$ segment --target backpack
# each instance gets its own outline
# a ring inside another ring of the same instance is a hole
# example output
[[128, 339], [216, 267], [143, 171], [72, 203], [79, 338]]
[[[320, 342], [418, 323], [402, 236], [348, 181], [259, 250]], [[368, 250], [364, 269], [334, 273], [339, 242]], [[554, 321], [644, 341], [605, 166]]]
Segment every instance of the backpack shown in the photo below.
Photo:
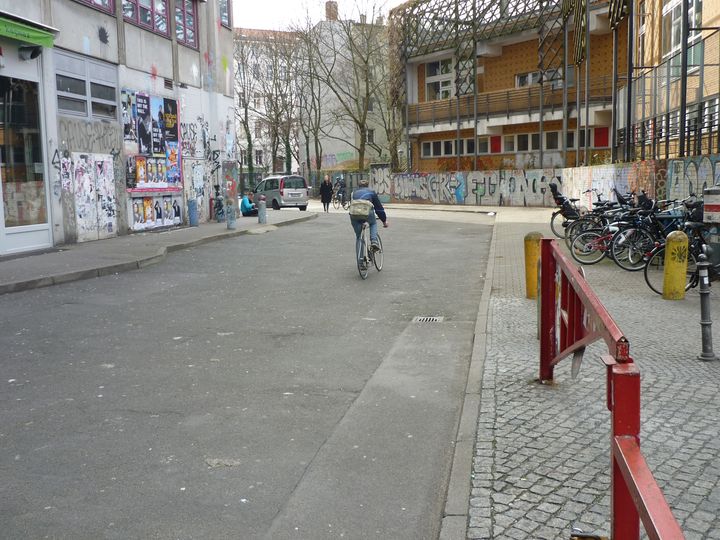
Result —
[[361, 199], [351, 200], [349, 206], [349, 213], [351, 217], [359, 219], [368, 219], [370, 212], [373, 208], [373, 205], [371, 201]]

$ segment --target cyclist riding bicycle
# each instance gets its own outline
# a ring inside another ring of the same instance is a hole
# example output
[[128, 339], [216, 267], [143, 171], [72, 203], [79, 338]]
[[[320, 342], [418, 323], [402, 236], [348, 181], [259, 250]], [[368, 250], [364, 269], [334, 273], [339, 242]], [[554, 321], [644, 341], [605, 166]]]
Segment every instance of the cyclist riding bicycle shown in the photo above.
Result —
[[333, 191], [339, 196], [343, 205], [345, 204], [346, 192], [346, 184], [342, 175], [337, 178], [333, 187]]
[[379, 250], [376, 215], [383, 222], [383, 227], [388, 228], [388, 223], [386, 213], [375, 191], [369, 188], [369, 179], [360, 179], [358, 183], [358, 188], [352, 194], [351, 201], [369, 201], [373, 206], [368, 210], [367, 217], [355, 215], [351, 211], [350, 220], [356, 235], [356, 241], [359, 241], [362, 230], [363, 223], [367, 222], [370, 228], [371, 248], [375, 251]]

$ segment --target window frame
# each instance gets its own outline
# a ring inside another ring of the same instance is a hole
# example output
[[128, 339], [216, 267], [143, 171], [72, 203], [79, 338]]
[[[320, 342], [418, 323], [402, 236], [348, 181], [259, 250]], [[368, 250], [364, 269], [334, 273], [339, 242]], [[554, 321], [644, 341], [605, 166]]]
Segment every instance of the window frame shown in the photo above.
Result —
[[[504, 153], [515, 152], [516, 145], [515, 142], [515, 135], [513, 134], [511, 135], [503, 135], [503, 151]], [[508, 141], [511, 141], [511, 145], [508, 145]]]
[[263, 164], [263, 150], [261, 149], [255, 149], [254, 164], [262, 166]]
[[490, 153], [490, 136], [478, 136], [477, 139], [477, 155], [486, 155]]
[[[133, 25], [139, 27], [166, 38], [170, 38], [170, 17], [168, 4], [168, 0], [150, 0], [150, 11], [152, 24], [148, 25], [140, 20], [140, 2], [143, 0], [121, 0], [123, 9], [123, 19]], [[164, 32], [157, 29], [156, 24], [157, 19], [156, 12], [156, 1], [163, 1], [165, 8], [165, 19], [166, 29]], [[126, 5], [130, 5], [134, 6], [134, 17], [129, 17], [125, 12]]]
[[[449, 99], [453, 96], [455, 87], [453, 74], [454, 68], [453, 57], [448, 57], [436, 61], [425, 63], [425, 93], [426, 101], [444, 100]], [[428, 99], [430, 87], [436, 84], [438, 85], [438, 89], [433, 99]], [[429, 74], [431, 64], [438, 64], [438, 69], [436, 74], [432, 75]], [[443, 71], [443, 65], [448, 65], [447, 71]]]
[[[232, 0], [218, 0], [218, 8], [220, 19], [221, 26], [232, 30]], [[227, 23], [223, 21], [223, 3], [224, 1], [227, 15]], [[196, 1], [192, 3], [196, 6]]]
[[[517, 134], [516, 139], [516, 148], [517, 148], [516, 152], [530, 152], [530, 134], [526, 133], [521, 134]], [[522, 149], [520, 148], [522, 140], [526, 144], [522, 145], [526, 148]]]
[[[193, 22], [193, 42], [186, 40], [187, 32], [187, 21], [188, 15], [185, 0], [176, 0], [175, 5], [175, 36], [178, 43], [196, 50], [199, 49], [197, 3], [195, 0], [191, 0], [192, 12], [191, 14]], [[183, 36], [182, 38], [178, 35], [180, 27], [178, 23], [178, 16], [182, 15], [182, 26]]]
[[[545, 133], [545, 141], [544, 148], [547, 150], [560, 150], [561, 132], [557, 131], [549, 131]], [[551, 136], [555, 136], [555, 146], [551, 147], [549, 139]]]
[[468, 138], [466, 139], [465, 140], [465, 155], [475, 155], [476, 145], [476, 143], [475, 138]]
[[[659, 43], [662, 62], [670, 62], [670, 80], [674, 81], [681, 77], [680, 68], [682, 60], [681, 56], [682, 24], [682, 0], [663, 0], [660, 19], [660, 36]], [[688, 48], [687, 52], [688, 72], [699, 70], [701, 66], [696, 60], [703, 59], [702, 31], [690, 29], [688, 37]], [[688, 16], [690, 28], [702, 26], [702, 0], [691, 0], [689, 3]]]
[[115, 0], [107, 0], [109, 6], [106, 8], [100, 5], [95, 4], [93, 0], [74, 0], [77, 2], [84, 5], [102, 12], [107, 13], [114, 16], [115, 10]]
[[374, 136], [375, 130], [373, 129], [367, 129], [366, 132], [366, 143], [371, 144], [375, 144]]
[[[57, 111], [59, 115], [83, 118], [90, 120], [104, 120], [119, 121], [120, 108], [119, 103], [119, 79], [116, 66], [105, 62], [62, 51], [56, 49], [54, 79], [57, 98]], [[82, 95], [78, 93], [58, 89], [58, 76], [70, 78], [84, 83], [85, 91]], [[115, 100], [109, 100], [92, 96], [92, 84], [114, 89]], [[85, 103], [85, 112], [72, 111], [60, 106], [60, 98]], [[94, 114], [93, 104], [104, 106], [112, 106], [115, 112], [114, 116]], [[67, 65], [82, 63], [84, 73], [63, 67], [62, 57], [68, 59]], [[114, 74], [114, 81], [97, 75], [104, 71]]]

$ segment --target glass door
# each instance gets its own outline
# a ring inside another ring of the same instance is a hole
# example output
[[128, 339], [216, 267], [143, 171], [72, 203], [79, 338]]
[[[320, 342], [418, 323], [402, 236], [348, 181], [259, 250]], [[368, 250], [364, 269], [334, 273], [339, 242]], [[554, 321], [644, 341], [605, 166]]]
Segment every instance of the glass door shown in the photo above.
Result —
[[9, 77], [0, 76], [0, 181], [2, 188], [3, 211], [2, 216], [5, 234], [11, 233], [11, 229], [48, 223], [48, 215], [40, 123], [38, 83]]

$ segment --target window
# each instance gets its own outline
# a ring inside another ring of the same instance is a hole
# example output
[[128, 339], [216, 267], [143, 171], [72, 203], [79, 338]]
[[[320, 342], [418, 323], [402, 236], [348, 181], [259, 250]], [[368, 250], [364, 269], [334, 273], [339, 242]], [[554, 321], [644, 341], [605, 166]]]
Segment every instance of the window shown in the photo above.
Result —
[[559, 147], [559, 132], [547, 132], [545, 135], [545, 148], [548, 150], [557, 150]]
[[515, 139], [514, 135], [507, 135], [503, 137], [504, 141], [504, 152], [514, 152], [515, 150]]
[[176, 26], [176, 37], [178, 42], [193, 48], [197, 48], [197, 20], [196, 3], [192, 0], [176, 0], [175, 16]]
[[262, 165], [263, 163], [263, 151], [261, 150], [255, 150], [255, 165]]
[[527, 134], [519, 134], [521, 135], [517, 135], [517, 151], [521, 152], [524, 151], [528, 151], [529, 149], [529, 135]]
[[568, 131], [567, 134], [566, 142], [566, 146], [569, 150], [570, 149], [575, 147], [575, 132], [573, 131]]
[[222, 25], [228, 28], [232, 28], [231, 19], [231, 0], [219, 0], [219, 7], [220, 21]]
[[256, 121], [254, 127], [254, 131], [255, 137], [256, 139], [261, 137], [262, 135], [262, 122], [260, 121]]
[[[125, 19], [142, 27], [147, 28], [156, 33], [167, 36], [169, 35], [168, 24], [167, 0], [123, 0], [123, 13]], [[185, 0], [186, 3], [191, 0]]]
[[75, 0], [81, 3], [94, 7], [100, 10], [105, 11], [109, 13], [114, 13], [114, 0]]
[[253, 103], [255, 108], [258, 109], [261, 107], [261, 102], [262, 98], [260, 93], [254, 93], [253, 99]]
[[440, 61], [430, 62], [425, 65], [426, 71], [426, 101], [449, 99], [453, 93], [453, 84], [452, 59], [448, 58]]
[[534, 150], [539, 150], [540, 148], [540, 133], [536, 133], [531, 135], [531, 149]]
[[435, 156], [441, 156], [442, 154], [442, 142], [440, 141], [435, 141], [431, 144], [433, 145], [433, 150], [432, 155]]
[[457, 141], [458, 149], [458, 155], [464, 155], [465, 153], [465, 140], [463, 139], [461, 139]]
[[432, 157], [432, 147], [430, 142], [423, 142], [422, 145], [422, 157]]
[[115, 66], [100, 61], [87, 59], [83, 57], [70, 54], [55, 49], [56, 85], [59, 113], [98, 119], [117, 119], [117, 72]]
[[366, 138], [366, 142], [370, 144], [374, 144], [374, 129], [368, 129], [367, 131]]
[[443, 141], [443, 155], [447, 156], [451, 156], [454, 155], [454, 141], [450, 140], [446, 140], [448, 141]]
[[469, 155], [474, 155], [475, 153], [475, 139], [466, 139], [465, 141], [466, 153]]
[[479, 137], [478, 140], [478, 154], [485, 154], [489, 153], [489, 138], [487, 137]]
[[519, 88], [527, 86], [534, 84], [538, 84], [540, 80], [540, 72], [538, 71], [529, 73], [525, 73], [516, 75], [516, 87]]
[[240, 152], [240, 163], [241, 165], [246, 164], [248, 163], [247, 154], [247, 150], [245, 149], [241, 149]]
[[[422, 143], [421, 148], [421, 156], [424, 158], [450, 156], [455, 155], [454, 148], [455, 150], [455, 140], [445, 140], [443, 141], [427, 141]], [[461, 140], [460, 143], [461, 152], [464, 145], [461, 143], [465, 142]], [[473, 139], [468, 139], [468, 145], [472, 140]]]
[[[663, 59], [670, 59], [671, 77], [675, 78], [680, 77], [681, 57], [679, 53], [681, 49], [682, 27], [682, 0], [663, 0], [662, 17], [662, 29], [661, 50]], [[698, 68], [702, 61], [702, 50], [701, 33], [697, 30], [690, 30], [688, 42], [688, 69]], [[688, 16], [690, 28], [696, 28], [702, 26], [702, 0], [690, 0]]]
[[647, 14], [645, 13], [646, 5], [645, 0], [641, 0], [638, 5], [638, 15], [639, 19], [638, 26], [637, 58], [636, 63], [640, 66], [645, 66], [645, 44], [646, 26]]

